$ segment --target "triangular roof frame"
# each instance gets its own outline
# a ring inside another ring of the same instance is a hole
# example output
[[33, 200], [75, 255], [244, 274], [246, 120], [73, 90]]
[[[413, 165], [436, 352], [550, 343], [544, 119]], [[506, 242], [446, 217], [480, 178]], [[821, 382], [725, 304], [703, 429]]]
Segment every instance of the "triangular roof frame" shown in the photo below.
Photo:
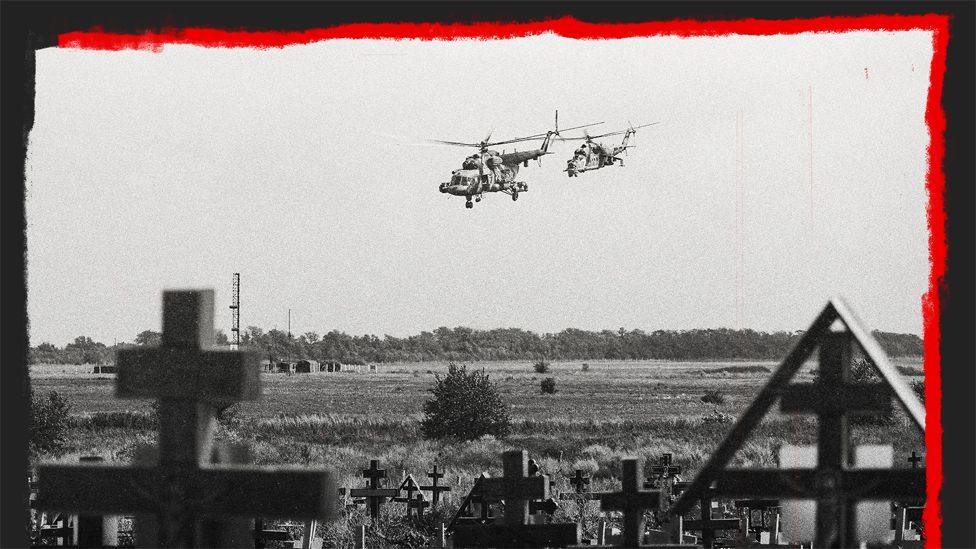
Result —
[[845, 326], [884, 382], [892, 389], [893, 395], [904, 408], [921, 432], [925, 433], [925, 409], [912, 390], [891, 363], [879, 344], [840, 296], [831, 297], [824, 308], [788, 354], [750, 405], [740, 417], [733, 427], [689, 486], [671, 508], [670, 513], [676, 515], [687, 513], [695, 503], [699, 494], [711, 487], [712, 482], [728, 464], [749, 435], [780, 397], [785, 388], [818, 346], [821, 336], [830, 330], [831, 325], [838, 320]]

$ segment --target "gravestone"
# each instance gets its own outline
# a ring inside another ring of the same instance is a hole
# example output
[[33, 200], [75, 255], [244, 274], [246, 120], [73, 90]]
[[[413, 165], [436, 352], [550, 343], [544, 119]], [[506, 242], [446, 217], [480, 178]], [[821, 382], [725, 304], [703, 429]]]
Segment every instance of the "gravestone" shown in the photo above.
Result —
[[117, 358], [116, 396], [120, 398], [156, 398], [159, 402], [158, 464], [139, 464], [129, 467], [88, 464], [70, 465], [42, 464], [38, 470], [38, 503], [39, 508], [97, 515], [139, 514], [155, 516], [159, 527], [153, 544], [162, 547], [205, 547], [213, 543], [203, 525], [207, 520], [259, 516], [282, 518], [331, 518], [334, 513], [334, 478], [327, 472], [288, 468], [251, 468], [210, 464], [216, 411], [236, 401], [256, 399], [260, 393], [258, 357], [254, 353], [213, 349], [213, 291], [164, 291], [162, 344], [157, 348], [120, 349]]
[[387, 477], [385, 469], [378, 469], [378, 460], [370, 460], [370, 469], [364, 469], [362, 472], [363, 477], [367, 479], [367, 487], [363, 488], [354, 488], [349, 491], [351, 497], [365, 499], [369, 506], [370, 515], [373, 520], [378, 518], [382, 504], [388, 498], [396, 497], [400, 492], [396, 489], [386, 489], [381, 487], [380, 480]]
[[[921, 497], [924, 493], [924, 474], [919, 470], [872, 467], [854, 469], [848, 465], [851, 455], [849, 415], [883, 413], [890, 408], [892, 393], [905, 409], [917, 428], [924, 432], [925, 418], [924, 408], [887, 358], [879, 345], [842, 300], [832, 298], [777, 369], [672, 509], [677, 514], [687, 512], [701, 492], [711, 487], [714, 495], [761, 498], [815, 500], [814, 546], [826, 548], [850, 547], [858, 544], [856, 510], [858, 501]], [[815, 413], [818, 418], [818, 429], [816, 465], [814, 469], [726, 469], [734, 454], [777, 400], [785, 413]], [[858, 345], [883, 382], [855, 384], [848, 380], [854, 342]], [[815, 348], [819, 348], [820, 371], [817, 383], [790, 383]], [[830, 329], [836, 322], [844, 327], [839, 332]]]
[[439, 479], [444, 478], [444, 473], [438, 471], [436, 463], [432, 471], [427, 473], [427, 476], [432, 479], [430, 485], [420, 486], [420, 489], [426, 491], [431, 492], [431, 502], [433, 506], [438, 506], [441, 492], [450, 492], [451, 487], [439, 485]]
[[575, 524], [528, 524], [529, 512], [529, 501], [549, 498], [549, 479], [547, 475], [529, 476], [528, 457], [524, 450], [508, 451], [503, 454], [503, 476], [499, 478], [479, 478], [480, 491], [486, 501], [504, 501], [504, 511], [500, 521], [490, 524], [459, 524], [454, 529], [454, 547], [494, 547], [499, 548], [522, 547], [564, 547], [579, 543], [579, 526]]

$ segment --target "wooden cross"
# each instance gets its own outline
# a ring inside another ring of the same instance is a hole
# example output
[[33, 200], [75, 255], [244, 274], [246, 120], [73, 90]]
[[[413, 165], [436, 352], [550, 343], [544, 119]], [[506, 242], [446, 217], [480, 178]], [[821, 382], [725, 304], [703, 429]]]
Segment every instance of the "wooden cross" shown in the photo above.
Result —
[[40, 465], [38, 472], [38, 506], [42, 508], [105, 515], [139, 514], [157, 517], [157, 542], [160, 547], [198, 547], [206, 545], [202, 518], [263, 517], [331, 519], [334, 513], [335, 480], [331, 473], [298, 469], [215, 466], [210, 465], [216, 410], [237, 401], [256, 399], [260, 394], [259, 361], [255, 353], [213, 349], [214, 291], [164, 291], [162, 344], [157, 348], [120, 349], [117, 356], [116, 396], [123, 398], [154, 398], [159, 400], [158, 464], [141, 464], [131, 467], [107, 466], [97, 464], [61, 465]]
[[368, 480], [368, 486], [365, 488], [354, 488], [349, 491], [350, 496], [354, 498], [365, 498], [369, 505], [371, 517], [375, 520], [379, 515], [380, 509], [386, 498], [394, 497], [399, 494], [399, 490], [395, 489], [384, 489], [380, 487], [380, 479], [386, 479], [386, 471], [378, 468], [378, 460], [371, 460], [369, 469], [362, 470], [362, 476]]
[[455, 530], [454, 543], [456, 547], [562, 547], [579, 543], [579, 526], [575, 524], [546, 524], [538, 525], [528, 524], [530, 500], [545, 499], [549, 497], [549, 479], [547, 475], [529, 476], [527, 453], [523, 449], [503, 453], [503, 476], [499, 478], [479, 478], [481, 493], [486, 501], [504, 501], [504, 509], [500, 523], [458, 525]]
[[606, 510], [623, 512], [623, 546], [628, 547], [638, 547], [642, 544], [645, 527], [644, 514], [645, 510], [656, 508], [660, 505], [660, 491], [642, 491], [640, 481], [643, 477], [638, 459], [623, 459], [622, 464], [622, 491], [615, 493], [600, 493], [601, 508]]
[[436, 506], [439, 502], [441, 492], [447, 492], [451, 490], [451, 488], [447, 486], [441, 486], [438, 484], [438, 480], [444, 477], [444, 473], [438, 472], [436, 463], [432, 472], [428, 472], [427, 476], [432, 479], [431, 484], [424, 486], [420, 486], [420, 490], [428, 491], [432, 493], [431, 497], [432, 505]]
[[[832, 299], [792, 350], [708, 461], [690, 487], [674, 506], [672, 513], [686, 512], [700, 491], [712, 484], [715, 495], [763, 498], [817, 500], [813, 546], [830, 549], [857, 545], [856, 503], [862, 500], [894, 500], [914, 498], [924, 493], [924, 470], [877, 468], [849, 468], [851, 439], [848, 419], [851, 414], [882, 413], [890, 409], [892, 392], [898, 398], [917, 427], [924, 432], [924, 408], [887, 359], [877, 342], [841, 300]], [[818, 417], [817, 466], [813, 469], [798, 468], [765, 470], [723, 469], [748, 435], [777, 399], [786, 413], [815, 413]], [[852, 384], [849, 379], [852, 349], [855, 339], [884, 381], [880, 383]], [[805, 361], [818, 346], [820, 373], [817, 383], [790, 383]], [[847, 329], [833, 332], [830, 326], [839, 320]]]

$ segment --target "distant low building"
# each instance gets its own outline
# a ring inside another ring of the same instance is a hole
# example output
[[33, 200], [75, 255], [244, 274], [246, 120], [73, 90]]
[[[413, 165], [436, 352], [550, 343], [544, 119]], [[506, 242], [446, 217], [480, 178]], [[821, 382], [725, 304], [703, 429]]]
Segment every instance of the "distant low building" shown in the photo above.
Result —
[[304, 359], [296, 362], [294, 371], [297, 373], [309, 373], [316, 372], [320, 371], [320, 365], [318, 361], [308, 359]]
[[342, 371], [342, 365], [339, 361], [331, 360], [327, 360], [320, 365], [320, 371], [329, 373], [338, 372]]

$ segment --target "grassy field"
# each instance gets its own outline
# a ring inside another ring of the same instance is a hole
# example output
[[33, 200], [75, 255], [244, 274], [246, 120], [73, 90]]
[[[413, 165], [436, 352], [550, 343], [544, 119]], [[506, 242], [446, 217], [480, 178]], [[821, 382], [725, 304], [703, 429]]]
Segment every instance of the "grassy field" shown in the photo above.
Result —
[[[488, 437], [476, 441], [448, 443], [424, 440], [419, 433], [419, 421], [436, 374], [447, 371], [444, 363], [381, 364], [375, 373], [262, 374], [263, 398], [242, 405], [237, 415], [219, 426], [218, 439], [250, 444], [256, 463], [314, 465], [338, 469], [346, 486], [360, 485], [358, 471], [377, 458], [393, 480], [409, 473], [421, 481], [436, 461], [455, 490], [448, 495], [446, 509], [453, 510], [481, 471], [500, 474], [499, 453], [511, 447], [525, 448], [553, 478], [554, 489], [568, 490], [568, 482], [561, 476], [579, 468], [594, 474], [594, 490], [613, 489], [622, 455], [655, 458], [663, 452], [673, 453], [675, 462], [685, 467], [685, 478], [690, 480], [732, 426], [732, 421], [752, 400], [777, 364], [748, 362], [631, 362], [589, 361], [585, 372], [581, 361], [554, 363], [549, 373], [537, 375], [530, 362], [493, 362], [468, 365], [486, 369], [501, 391], [515, 424], [513, 434], [503, 441]], [[113, 397], [114, 375], [90, 375], [91, 367], [34, 366], [31, 373], [35, 395], [56, 390], [72, 402], [73, 426], [66, 455], [42, 457], [75, 462], [80, 455], [97, 454], [117, 462], [128, 462], [136, 445], [154, 443], [155, 432], [148, 420], [149, 401], [120, 400]], [[738, 465], [775, 466], [775, 451], [781, 444], [813, 443], [817, 423], [808, 417], [781, 416], [776, 409], [734, 458]], [[900, 415], [893, 423], [862, 425], [854, 429], [857, 442], [894, 443], [896, 466], [904, 466], [911, 451], [924, 452], [923, 439]], [[545, 377], [555, 377], [557, 393], [541, 395], [538, 383]], [[700, 399], [707, 391], [718, 391], [725, 399], [721, 404], [705, 404]], [[920, 370], [919, 361], [901, 361], [905, 371]], [[808, 370], [800, 378], [811, 379]]]

